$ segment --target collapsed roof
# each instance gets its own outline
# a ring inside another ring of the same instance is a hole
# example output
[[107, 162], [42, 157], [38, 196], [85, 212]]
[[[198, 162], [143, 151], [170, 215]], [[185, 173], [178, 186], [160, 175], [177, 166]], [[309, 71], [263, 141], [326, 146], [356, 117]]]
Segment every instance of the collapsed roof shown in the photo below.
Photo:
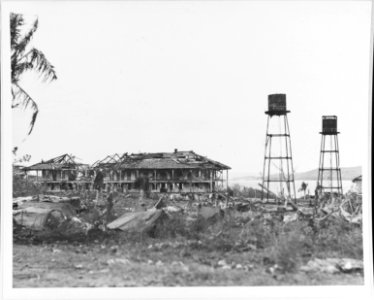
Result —
[[[232, 169], [230, 167], [218, 162], [197, 154], [192, 151], [176, 151], [169, 153], [162, 152], [156, 153], [143, 153], [131, 154], [125, 153], [120, 156], [119, 154], [109, 155], [103, 159], [95, 162], [91, 167], [97, 169], [97, 168], [108, 169], [203, 169], [226, 170]], [[86, 167], [88, 165], [76, 162], [76, 159], [71, 155], [65, 154], [55, 158], [35, 164], [31, 166], [24, 168], [24, 170], [56, 170], [69, 169], [74, 170]]]
[[76, 162], [76, 158], [71, 155], [67, 154], [63, 154], [63, 155], [53, 158], [49, 160], [45, 161], [42, 160], [41, 162], [28, 167], [24, 168], [24, 170], [54, 170], [71, 169], [75, 170], [84, 167], [88, 165]]
[[104, 159], [96, 161], [92, 166], [92, 168], [111, 168], [117, 164], [120, 161], [121, 157], [117, 153], [115, 154], [106, 156]]
[[204, 169], [227, 170], [231, 169], [231, 167], [197, 154], [192, 151], [177, 151], [169, 153], [162, 152], [158, 153], [146, 153], [130, 154], [124, 153], [115, 165], [114, 168], [119, 169]]

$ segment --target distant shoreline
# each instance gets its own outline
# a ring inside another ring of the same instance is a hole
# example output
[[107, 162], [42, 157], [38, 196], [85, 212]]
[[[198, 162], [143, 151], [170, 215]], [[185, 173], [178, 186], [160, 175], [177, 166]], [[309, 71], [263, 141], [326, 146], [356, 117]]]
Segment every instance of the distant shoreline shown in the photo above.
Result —
[[[362, 168], [361, 166], [358, 166], [354, 167], [342, 167], [341, 170], [342, 180], [352, 180], [356, 177], [360, 175], [362, 175]], [[314, 169], [314, 170], [307, 171], [305, 172], [295, 173], [295, 180], [317, 180], [318, 174], [318, 169]], [[250, 175], [240, 176], [236, 176], [234, 175], [229, 181], [233, 182], [237, 181], [248, 180], [260, 180], [263, 179], [259, 176]]]

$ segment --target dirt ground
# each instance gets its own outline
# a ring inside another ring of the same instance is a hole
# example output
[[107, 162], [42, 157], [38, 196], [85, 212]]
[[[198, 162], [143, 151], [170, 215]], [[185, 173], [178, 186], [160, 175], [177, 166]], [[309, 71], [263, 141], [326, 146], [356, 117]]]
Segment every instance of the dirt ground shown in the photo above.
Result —
[[[363, 274], [333, 274], [317, 273], [307, 274], [303, 272], [298, 272], [290, 274], [270, 274], [261, 263], [256, 263], [256, 253], [247, 253], [243, 255], [218, 255], [214, 253], [201, 253], [197, 251], [192, 252], [182, 249], [169, 249], [161, 251], [150, 251], [146, 245], [140, 248], [127, 247], [123, 245], [116, 247], [105, 247], [98, 244], [82, 245], [57, 244], [52, 245], [20, 245], [14, 244], [14, 287], [119, 287], [142, 286], [252, 286], [275, 285], [358, 285], [363, 284]], [[229, 265], [239, 263], [244, 268], [236, 269], [228, 269], [218, 266], [218, 262], [224, 259]]]

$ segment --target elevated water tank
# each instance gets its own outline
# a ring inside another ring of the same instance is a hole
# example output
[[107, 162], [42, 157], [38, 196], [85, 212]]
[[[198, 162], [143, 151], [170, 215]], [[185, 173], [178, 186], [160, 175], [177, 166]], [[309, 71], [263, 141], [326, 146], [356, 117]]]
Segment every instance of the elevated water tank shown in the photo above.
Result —
[[286, 94], [272, 94], [268, 95], [268, 111], [264, 112], [267, 114], [272, 115], [284, 115], [288, 113], [286, 103]]
[[322, 130], [321, 134], [328, 135], [334, 135], [339, 133], [337, 130], [337, 116], [322, 116]]

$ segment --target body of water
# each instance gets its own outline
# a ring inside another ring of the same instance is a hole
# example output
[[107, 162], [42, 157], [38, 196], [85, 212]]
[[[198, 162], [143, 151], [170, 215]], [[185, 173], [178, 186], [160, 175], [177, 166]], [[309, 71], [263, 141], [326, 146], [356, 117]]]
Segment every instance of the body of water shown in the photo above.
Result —
[[[302, 191], [298, 192], [301, 186], [302, 182], [304, 182], [308, 184], [307, 188], [307, 192], [308, 194], [308, 190], [310, 195], [314, 195], [314, 193], [316, 186], [316, 180], [295, 180], [295, 186], [297, 197], [300, 197], [304, 195]], [[229, 185], [232, 186], [236, 184], [238, 184], [245, 187], [249, 187], [258, 189], [262, 188], [257, 184], [262, 183], [261, 179], [255, 180], [250, 180], [240, 179], [236, 180], [234, 179], [230, 181], [229, 180]], [[352, 181], [348, 180], [342, 180], [343, 193], [349, 192], [348, 191], [352, 185]], [[275, 183], [272, 183], [270, 187], [271, 191], [278, 193], [280, 189], [279, 184]]]

